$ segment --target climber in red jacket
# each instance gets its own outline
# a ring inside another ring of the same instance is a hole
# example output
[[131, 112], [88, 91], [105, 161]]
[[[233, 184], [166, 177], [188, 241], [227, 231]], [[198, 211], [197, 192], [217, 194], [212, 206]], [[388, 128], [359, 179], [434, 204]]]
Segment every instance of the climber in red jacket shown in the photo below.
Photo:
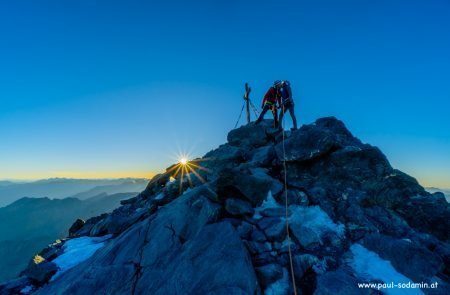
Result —
[[278, 121], [277, 102], [279, 106], [280, 104], [280, 100], [279, 85], [282, 81], [275, 81], [274, 83], [267, 92], [264, 97], [262, 103], [262, 111], [255, 123], [256, 124], [260, 123], [263, 120], [264, 116], [269, 109], [271, 110], [274, 118], [274, 127], [278, 129]]

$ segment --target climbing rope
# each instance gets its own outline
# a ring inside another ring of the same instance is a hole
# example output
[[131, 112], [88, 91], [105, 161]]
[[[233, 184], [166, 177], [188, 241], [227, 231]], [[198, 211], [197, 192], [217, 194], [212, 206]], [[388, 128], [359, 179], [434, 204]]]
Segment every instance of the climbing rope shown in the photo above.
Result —
[[256, 117], [260, 116], [259, 115], [259, 112], [250, 99], [249, 100], [250, 106], [251, 106], [253, 111], [254, 111]]
[[244, 100], [244, 104], [243, 104], [238, 118], [234, 127], [234, 129], [236, 129], [239, 122], [241, 118], [245, 105], [245, 101]]
[[289, 222], [288, 218], [289, 218], [288, 204], [287, 181], [287, 167], [286, 162], [285, 139], [285, 131], [283, 125], [284, 127], [285, 116], [285, 112], [284, 103], [282, 106], [283, 118], [282, 122], [278, 123], [281, 124], [282, 132], [282, 137], [283, 159], [284, 181], [285, 203], [285, 211], [286, 229], [288, 245], [288, 249], [290, 265], [291, 275], [294, 293], [296, 295], [298, 295], [297, 294], [295, 279], [293, 263], [293, 260], [291, 248], [291, 241], [289, 229]]

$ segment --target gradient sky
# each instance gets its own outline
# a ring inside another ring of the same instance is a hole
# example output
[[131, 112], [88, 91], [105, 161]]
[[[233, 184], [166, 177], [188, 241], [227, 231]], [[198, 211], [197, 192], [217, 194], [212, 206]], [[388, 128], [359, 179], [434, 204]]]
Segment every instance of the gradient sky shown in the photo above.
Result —
[[234, 125], [242, 104], [243, 85], [247, 80], [254, 89], [250, 96], [256, 105], [274, 79], [288, 79], [292, 82], [297, 115], [301, 123], [310, 123], [319, 117], [333, 115], [343, 120], [354, 134], [364, 141], [380, 147], [394, 166], [414, 176], [424, 185], [450, 187], [450, 4], [449, 0], [411, 1], [233, 1], [6, 1], [0, 5], [0, 179], [25, 179], [51, 177], [91, 177], [144, 176], [160, 171], [176, 160], [177, 151], [190, 152], [192, 156], [199, 156], [225, 142], [227, 133]]

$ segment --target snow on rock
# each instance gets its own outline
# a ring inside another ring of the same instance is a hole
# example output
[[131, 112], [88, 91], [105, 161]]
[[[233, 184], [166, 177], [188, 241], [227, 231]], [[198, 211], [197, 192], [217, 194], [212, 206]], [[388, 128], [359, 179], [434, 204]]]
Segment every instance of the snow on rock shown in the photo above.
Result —
[[52, 278], [51, 281], [52, 281], [66, 271], [72, 268], [91, 257], [94, 253], [104, 245], [106, 240], [110, 239], [113, 235], [106, 235], [101, 237], [89, 237], [85, 236], [83, 237], [72, 239], [66, 241], [62, 248], [64, 252], [59, 256], [52, 261], [52, 262], [56, 264], [59, 270], [57, 272]]
[[255, 212], [253, 216], [253, 218], [258, 219], [262, 218], [260, 212], [268, 208], [278, 208], [282, 207], [281, 205], [277, 203], [273, 196], [271, 191], [269, 191], [267, 195], [267, 197], [259, 207], [255, 208]]
[[297, 224], [308, 228], [312, 230], [317, 233], [319, 237], [325, 233], [330, 231], [334, 232], [341, 238], [343, 238], [345, 233], [345, 226], [342, 224], [337, 224], [333, 222], [326, 212], [322, 210], [319, 206], [311, 206], [307, 207], [295, 205], [289, 207], [293, 213], [289, 220], [293, 224]]
[[163, 199], [165, 195], [164, 192], [160, 192], [157, 196], [156, 195], [154, 199], [156, 200], [160, 200]]
[[[390, 284], [394, 282], [395, 284], [412, 282], [413, 281], [397, 271], [388, 260], [384, 260], [377, 254], [367, 249], [359, 244], [353, 244], [350, 248], [353, 255], [353, 258], [349, 260], [349, 264], [359, 278], [365, 281], [382, 281], [383, 283]], [[423, 294], [423, 292], [419, 289], [384, 288], [380, 290], [386, 294]]]
[[270, 285], [264, 290], [264, 294], [269, 295], [285, 295], [290, 294], [290, 289], [289, 272], [285, 269], [283, 269], [283, 277], [277, 281], [276, 281]]
[[[311, 229], [316, 232], [318, 236], [322, 236], [326, 232], [330, 231], [334, 232], [341, 238], [343, 238], [345, 233], [345, 226], [342, 224], [337, 224], [333, 222], [326, 212], [322, 210], [319, 206], [306, 206], [290, 205], [289, 208], [292, 214], [289, 218], [289, 223], [302, 225]], [[277, 202], [269, 190], [266, 200], [264, 200], [261, 206], [255, 208], [255, 212], [252, 218], [258, 219], [262, 218], [261, 211], [268, 208], [283, 208], [285, 207]]]
[[33, 286], [31, 285], [27, 285], [29, 286], [26, 286], [20, 290], [20, 293], [23, 294], [31, 294], [29, 293], [33, 291]]

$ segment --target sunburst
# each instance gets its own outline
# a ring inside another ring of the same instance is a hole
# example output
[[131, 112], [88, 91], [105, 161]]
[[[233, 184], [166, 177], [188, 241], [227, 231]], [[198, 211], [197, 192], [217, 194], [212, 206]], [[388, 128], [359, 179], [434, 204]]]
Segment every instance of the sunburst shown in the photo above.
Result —
[[200, 162], [207, 160], [207, 159], [196, 158], [191, 160], [191, 155], [184, 153], [180, 153], [176, 155], [177, 163], [173, 165], [167, 169], [167, 173], [171, 173], [170, 174], [172, 178], [179, 182], [179, 193], [183, 192], [183, 184], [185, 180], [187, 180], [189, 187], [193, 187], [193, 181], [192, 177], [196, 178], [202, 183], [206, 183], [206, 181], [198, 172], [199, 170], [203, 171], [210, 172], [210, 170], [200, 165]]

